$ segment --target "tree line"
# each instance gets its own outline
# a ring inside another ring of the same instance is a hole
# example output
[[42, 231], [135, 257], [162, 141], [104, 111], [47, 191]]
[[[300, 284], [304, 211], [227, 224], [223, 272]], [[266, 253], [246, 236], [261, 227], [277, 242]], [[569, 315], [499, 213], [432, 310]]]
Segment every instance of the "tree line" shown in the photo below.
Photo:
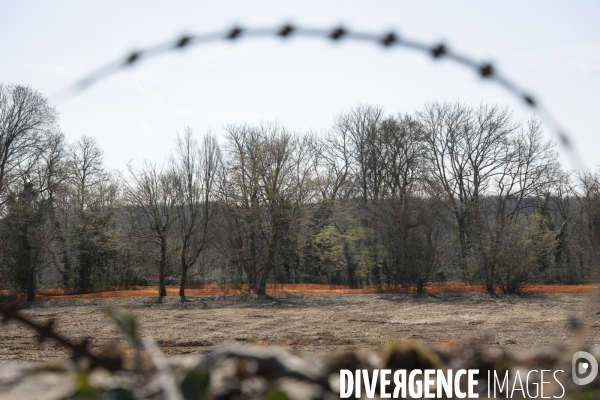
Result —
[[293, 132], [277, 122], [226, 125], [222, 141], [209, 132], [197, 137], [189, 126], [178, 136], [170, 155], [164, 161], [145, 160], [122, 171], [109, 171], [103, 163], [104, 154], [94, 138], [85, 135], [69, 143], [60, 129], [58, 115], [43, 95], [26, 86], [0, 84], [0, 288], [26, 292], [28, 300], [33, 300], [38, 287], [84, 288], [158, 284], [160, 296], [166, 296], [166, 285], [178, 283], [183, 301], [186, 287], [208, 284], [247, 284], [259, 294], [265, 294], [268, 283], [319, 283], [357, 288], [366, 285], [414, 285], [420, 293], [430, 281], [460, 281], [485, 284], [488, 291], [519, 292], [528, 282], [578, 284], [591, 280], [598, 257], [596, 247], [600, 218], [600, 176], [597, 171], [576, 172], [563, 169], [553, 143], [545, 138], [538, 120], [517, 121], [507, 109], [487, 104], [471, 106], [456, 102], [431, 102], [415, 113], [386, 114], [381, 106], [360, 105], [337, 114], [326, 132]]

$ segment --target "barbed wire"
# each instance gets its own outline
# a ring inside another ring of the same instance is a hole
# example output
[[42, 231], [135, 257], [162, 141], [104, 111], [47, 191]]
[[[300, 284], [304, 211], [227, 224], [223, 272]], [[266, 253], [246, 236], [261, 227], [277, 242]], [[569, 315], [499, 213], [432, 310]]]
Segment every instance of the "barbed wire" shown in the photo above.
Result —
[[578, 153], [569, 134], [564, 130], [550, 111], [544, 107], [530, 94], [518, 85], [499, 73], [496, 67], [487, 62], [479, 62], [457, 52], [451, 51], [443, 42], [432, 45], [404, 38], [393, 31], [380, 34], [351, 31], [342, 26], [331, 29], [313, 28], [304, 28], [289, 24], [273, 28], [260, 28], [248, 29], [236, 26], [227, 30], [197, 35], [185, 35], [144, 49], [131, 52], [123, 58], [108, 64], [88, 74], [74, 84], [60, 91], [53, 98], [59, 102], [63, 101], [88, 88], [94, 84], [121, 70], [162, 54], [194, 46], [203, 45], [220, 41], [238, 41], [244, 38], [255, 38], [274, 37], [287, 40], [293, 37], [318, 38], [335, 42], [350, 41], [357, 41], [371, 43], [384, 48], [390, 48], [399, 47], [419, 51], [427, 54], [436, 60], [446, 59], [473, 70], [480, 76], [485, 79], [494, 81], [506, 90], [517, 97], [535, 112], [551, 129], [560, 146], [564, 149], [574, 166], [582, 171], [586, 169], [584, 162]]
[[117, 371], [122, 369], [123, 363], [123, 359], [119, 356], [95, 355], [89, 351], [89, 339], [84, 339], [77, 343], [55, 331], [55, 320], [51, 319], [45, 324], [36, 323], [19, 312], [20, 308], [20, 304], [14, 303], [8, 306], [0, 308], [0, 316], [2, 316], [2, 323], [5, 324], [12, 320], [17, 321], [27, 326], [38, 333], [38, 342], [41, 343], [45, 340], [52, 339], [56, 341], [71, 351], [73, 361], [78, 362], [85, 359], [88, 363], [87, 368], [92, 369], [98, 367], [102, 367], [109, 371]]

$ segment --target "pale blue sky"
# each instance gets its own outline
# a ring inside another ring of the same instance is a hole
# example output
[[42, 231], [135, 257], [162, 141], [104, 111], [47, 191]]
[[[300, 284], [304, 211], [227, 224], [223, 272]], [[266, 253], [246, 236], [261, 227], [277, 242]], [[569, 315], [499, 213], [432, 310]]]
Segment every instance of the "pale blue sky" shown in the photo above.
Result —
[[[276, 26], [288, 21], [304, 26], [331, 27], [341, 24], [359, 30], [384, 33], [392, 28], [403, 36], [430, 43], [445, 42], [450, 48], [482, 61], [492, 61], [501, 72], [528, 90], [551, 111], [572, 136], [588, 167], [600, 164], [600, 127], [598, 115], [600, 108], [600, 2], [596, 1], [224, 1], [17, 1], [0, 0], [0, 82], [29, 85], [49, 96], [98, 67], [123, 56], [127, 52], [188, 33], [202, 33], [238, 24], [249, 27]], [[271, 38], [189, 48], [181, 53], [162, 56], [110, 77], [77, 96], [57, 105], [61, 118], [61, 125], [69, 140], [84, 134], [95, 136], [105, 151], [108, 167], [123, 169], [127, 160], [158, 159], [166, 156], [178, 131], [189, 125], [198, 133], [211, 129], [221, 136], [223, 124], [276, 119], [294, 130], [325, 130], [335, 114], [359, 103], [380, 103], [390, 113], [415, 111], [431, 100], [459, 100], [474, 104], [484, 101], [510, 107], [518, 118], [528, 118], [530, 110], [493, 83], [484, 82], [471, 71], [446, 61], [436, 62], [423, 54], [401, 49], [390, 51], [359, 43], [344, 43], [337, 45], [322, 40], [298, 39], [285, 43]]]

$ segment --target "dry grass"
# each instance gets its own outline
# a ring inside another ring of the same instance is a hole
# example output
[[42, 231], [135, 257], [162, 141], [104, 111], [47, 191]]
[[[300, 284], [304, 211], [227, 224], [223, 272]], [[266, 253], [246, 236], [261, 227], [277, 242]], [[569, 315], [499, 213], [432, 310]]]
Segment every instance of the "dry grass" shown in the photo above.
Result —
[[[527, 348], [544, 346], [564, 341], [570, 337], [568, 315], [578, 316], [586, 328], [587, 341], [592, 345], [600, 342], [600, 319], [597, 307], [592, 309], [587, 295], [569, 294], [540, 294], [493, 297], [480, 293], [419, 296], [396, 294], [333, 295], [329, 294], [280, 294], [264, 297], [252, 295], [193, 297], [183, 304], [175, 297], [168, 297], [160, 304], [156, 298], [142, 297], [132, 298], [53, 300], [33, 303], [24, 313], [41, 321], [55, 317], [60, 331], [74, 338], [93, 337], [92, 346], [97, 349], [121, 338], [118, 331], [103, 311], [108, 306], [122, 306], [134, 312], [145, 334], [153, 337], [166, 354], [204, 353], [225, 342], [237, 342], [242, 344], [275, 345], [297, 351], [336, 351], [377, 348], [390, 341], [415, 340], [428, 343], [453, 343], [472, 339], [496, 346], [510, 348]], [[50, 341], [39, 346], [32, 332], [12, 322], [0, 328], [0, 361], [15, 360], [45, 360], [69, 357], [68, 353]]]

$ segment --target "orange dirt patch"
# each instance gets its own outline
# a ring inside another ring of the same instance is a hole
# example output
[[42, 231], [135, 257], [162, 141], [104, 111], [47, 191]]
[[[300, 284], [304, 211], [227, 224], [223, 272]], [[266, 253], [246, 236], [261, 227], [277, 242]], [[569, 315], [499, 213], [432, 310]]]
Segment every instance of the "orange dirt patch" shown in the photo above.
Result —
[[[397, 285], [393, 286], [367, 286], [353, 290], [347, 286], [336, 286], [313, 284], [273, 284], [267, 286], [267, 293], [272, 294], [369, 294], [382, 293], [415, 294], [417, 288]], [[131, 288], [73, 293], [62, 289], [41, 289], [37, 291], [36, 300], [87, 298], [116, 298], [139, 297], [158, 297], [158, 287], [148, 286]], [[186, 288], [186, 296], [213, 296], [250, 294], [255, 292], [247, 285], [228, 286], [224, 285], [208, 285], [200, 288]], [[584, 294], [599, 288], [598, 284], [567, 285], [549, 284], [531, 284], [524, 287], [524, 291], [532, 293], [559, 293]], [[434, 282], [425, 287], [425, 293], [431, 294], [446, 293], [485, 293], [485, 285], [473, 285], [457, 282]], [[167, 286], [167, 296], [179, 296], [179, 287], [174, 286]], [[0, 291], [0, 296], [8, 296], [10, 291]]]

